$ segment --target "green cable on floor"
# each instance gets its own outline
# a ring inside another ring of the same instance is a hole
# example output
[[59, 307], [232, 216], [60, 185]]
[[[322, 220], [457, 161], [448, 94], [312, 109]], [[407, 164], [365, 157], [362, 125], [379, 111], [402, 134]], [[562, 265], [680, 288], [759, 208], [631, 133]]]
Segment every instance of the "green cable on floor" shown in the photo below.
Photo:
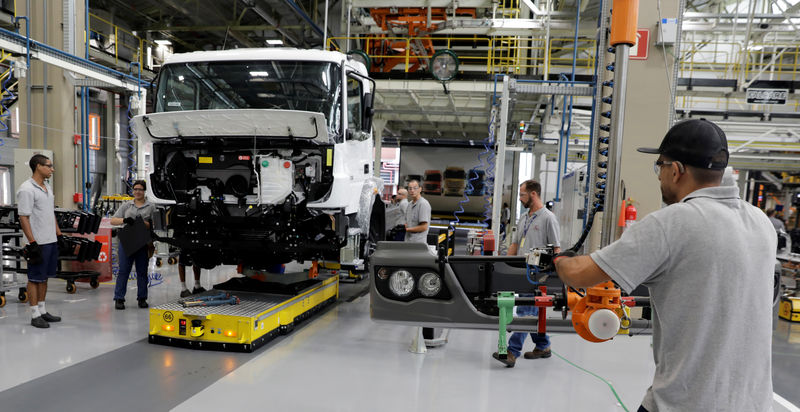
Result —
[[557, 356], [561, 359], [573, 366], [599, 379], [608, 385], [615, 397], [618, 401], [622, 407], [625, 412], [630, 412], [626, 407], [612, 384], [604, 378], [572, 362], [561, 355], [555, 351], [551, 347], [551, 352]]

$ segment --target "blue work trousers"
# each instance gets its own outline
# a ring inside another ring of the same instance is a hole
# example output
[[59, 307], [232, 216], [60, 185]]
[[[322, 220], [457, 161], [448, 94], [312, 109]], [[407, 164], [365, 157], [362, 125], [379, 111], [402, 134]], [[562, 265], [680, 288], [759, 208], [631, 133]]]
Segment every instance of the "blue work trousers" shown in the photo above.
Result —
[[[515, 357], [519, 357], [526, 337], [529, 333], [520, 332], [513, 332], [508, 343], [508, 351], [512, 353]], [[530, 333], [530, 335], [537, 349], [544, 350], [550, 346], [550, 342], [549, 338], [546, 334], [541, 336], [536, 333]], [[538, 308], [534, 306], [518, 306], [515, 313], [519, 316], [538, 316]]]
[[141, 248], [130, 256], [127, 255], [120, 241], [118, 249], [119, 271], [117, 276], [114, 297], [115, 300], [125, 300], [128, 277], [135, 262], [136, 267], [137, 281], [137, 299], [142, 300], [146, 300], [148, 295], [148, 254], [147, 245]]

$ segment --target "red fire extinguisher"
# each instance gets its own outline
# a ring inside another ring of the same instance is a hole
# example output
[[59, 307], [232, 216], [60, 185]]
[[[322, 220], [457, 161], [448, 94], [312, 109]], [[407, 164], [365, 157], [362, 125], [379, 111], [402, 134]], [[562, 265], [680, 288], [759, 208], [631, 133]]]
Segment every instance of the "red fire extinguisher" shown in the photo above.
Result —
[[628, 205], [625, 209], [625, 228], [631, 227], [635, 222], [637, 218], [637, 211], [635, 207], [631, 198], [629, 198], [627, 202]]

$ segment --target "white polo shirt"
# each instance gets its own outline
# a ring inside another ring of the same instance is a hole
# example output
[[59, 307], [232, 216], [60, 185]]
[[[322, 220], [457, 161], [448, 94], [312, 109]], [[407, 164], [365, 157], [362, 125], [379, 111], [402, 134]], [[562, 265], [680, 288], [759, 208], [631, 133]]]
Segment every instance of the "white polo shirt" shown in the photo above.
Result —
[[35, 241], [41, 245], [57, 242], [55, 215], [54, 212], [54, 197], [52, 188], [45, 180], [44, 187], [40, 186], [31, 178], [21, 185], [16, 193], [17, 207], [20, 216], [28, 216], [30, 221], [31, 229]]

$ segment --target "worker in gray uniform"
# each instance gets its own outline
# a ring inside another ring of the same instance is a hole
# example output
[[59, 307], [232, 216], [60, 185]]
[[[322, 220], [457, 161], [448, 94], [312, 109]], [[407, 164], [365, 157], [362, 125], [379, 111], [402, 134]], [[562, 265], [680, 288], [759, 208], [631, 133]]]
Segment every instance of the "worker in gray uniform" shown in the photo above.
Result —
[[588, 256], [575, 256], [569, 251], [555, 257], [554, 262], [558, 274], [565, 283], [576, 288], [589, 287], [611, 279], [628, 293], [641, 284], [649, 288], [652, 308], [655, 373], [651, 387], [647, 391], [638, 411], [771, 411], [773, 402], [771, 361], [773, 276], [777, 240], [773, 226], [762, 211], [740, 199], [738, 187], [720, 185], [729, 156], [726, 135], [716, 124], [702, 119], [690, 119], [676, 124], [668, 131], [658, 149], [640, 148], [639, 152], [659, 154], [653, 168], [659, 180], [663, 200], [668, 206], [652, 213], [625, 231], [620, 239]]
[[[134, 264], [136, 268], [138, 307], [143, 308], [149, 308], [147, 301], [149, 276], [147, 271], [149, 257], [148, 246], [143, 246], [135, 251], [124, 251], [123, 242], [119, 242], [118, 250], [119, 266], [114, 293], [115, 309], [124, 311], [128, 277]], [[123, 203], [110, 220], [111, 225], [119, 225], [134, 226], [136, 218], [142, 218], [147, 229], [152, 228], [152, 216], [156, 207], [146, 199], [146, 182], [142, 180], [133, 181], [132, 189], [134, 198]]]
[[427, 244], [427, 238], [431, 216], [431, 207], [428, 201], [421, 196], [421, 189], [420, 182], [416, 180], [411, 180], [408, 184], [407, 189], [411, 200], [406, 207], [406, 231], [405, 242], [419, 242]]
[[52, 176], [54, 169], [52, 160], [42, 154], [35, 154], [29, 161], [29, 165], [32, 171], [32, 177], [23, 183], [16, 194], [18, 214], [21, 228], [28, 242], [26, 246], [27, 272], [28, 281], [27, 286], [28, 296], [31, 313], [31, 325], [38, 328], [49, 328], [49, 323], [58, 322], [62, 319], [47, 312], [45, 304], [48, 279], [56, 276], [59, 254], [57, 241], [62, 234], [56, 220], [54, 209], [54, 197], [52, 187], [45, 181]]
[[397, 204], [402, 211], [403, 215], [405, 215], [409, 202], [408, 200], [409, 194], [407, 189], [401, 188], [397, 190], [396, 198], [397, 200]]
[[[431, 218], [431, 207], [428, 201], [421, 196], [421, 186], [419, 180], [410, 180], [407, 187], [408, 194], [410, 201], [406, 208], [405, 227], [406, 225], [405, 242], [414, 242], [427, 244], [427, 237], [429, 230], [429, 225]], [[427, 340], [434, 339], [434, 329], [425, 327], [423, 330], [423, 338]]]
[[776, 216], [777, 212], [773, 209], [767, 209], [766, 213], [771, 223], [777, 232], [783, 231], [785, 232], [786, 230], [784, 222]]
[[[527, 180], [520, 185], [519, 192], [519, 200], [527, 210], [521, 215], [516, 227], [507, 255], [512, 256], [525, 254], [533, 248], [543, 248], [549, 245], [553, 246], [556, 253], [560, 253], [560, 232], [557, 217], [545, 207], [541, 197], [541, 184], [534, 180]], [[514, 332], [509, 339], [507, 357], [503, 360], [496, 351], [492, 356], [509, 367], [514, 367], [516, 359], [520, 356], [527, 333], [519, 332]], [[525, 359], [549, 358], [551, 354], [549, 337], [545, 334], [529, 333], [535, 345], [534, 350], [523, 353]], [[517, 316], [538, 316], [538, 308], [534, 306], [517, 306], [516, 310]]]
[[392, 203], [385, 208], [387, 235], [387, 240], [398, 241], [403, 241], [405, 236], [406, 211], [409, 203], [408, 199], [408, 191], [403, 188], [399, 188], [395, 196], [393, 196]]

